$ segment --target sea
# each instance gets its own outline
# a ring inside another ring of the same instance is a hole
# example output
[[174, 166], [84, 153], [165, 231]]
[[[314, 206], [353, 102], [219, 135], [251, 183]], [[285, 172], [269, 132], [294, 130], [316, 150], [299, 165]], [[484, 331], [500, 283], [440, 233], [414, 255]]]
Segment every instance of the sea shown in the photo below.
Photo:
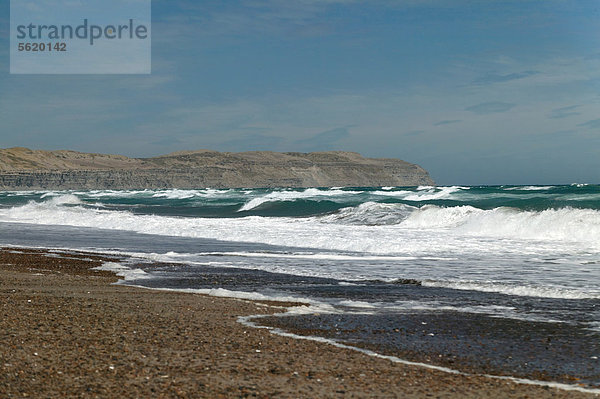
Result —
[[520, 379], [534, 383], [559, 384], [581, 390], [600, 393], [600, 185], [576, 184], [568, 185], [522, 186], [325, 187], [319, 188], [156, 190], [29, 191], [0, 191], [0, 246], [38, 247], [111, 254], [122, 260], [101, 266], [124, 277], [120, 284], [238, 298], [306, 303], [270, 317], [240, 319], [245, 324], [304, 339], [315, 338], [397, 361], [441, 368], [449, 372], [473, 373]]

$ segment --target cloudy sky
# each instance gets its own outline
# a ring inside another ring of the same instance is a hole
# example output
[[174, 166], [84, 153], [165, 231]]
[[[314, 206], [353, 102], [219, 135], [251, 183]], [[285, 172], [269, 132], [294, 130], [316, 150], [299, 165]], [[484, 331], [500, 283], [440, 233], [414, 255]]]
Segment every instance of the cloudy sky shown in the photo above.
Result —
[[187, 149], [304, 151], [350, 150], [374, 157], [398, 157], [425, 167], [439, 184], [541, 184], [581, 182], [600, 183], [600, 5], [599, 1], [381, 0], [248, 0], [244, 1], [154, 0], [152, 12], [152, 75], [9, 75], [9, 1], [0, 1], [0, 148], [22, 146], [39, 149], [71, 149], [80, 151], [118, 153], [131, 156], [150, 156]]

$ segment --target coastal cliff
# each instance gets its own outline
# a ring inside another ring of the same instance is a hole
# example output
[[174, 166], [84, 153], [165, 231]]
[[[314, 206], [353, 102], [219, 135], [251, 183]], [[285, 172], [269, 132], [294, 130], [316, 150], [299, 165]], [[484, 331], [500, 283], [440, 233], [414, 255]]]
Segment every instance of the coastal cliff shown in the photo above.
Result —
[[240, 153], [224, 153], [207, 150], [179, 152], [152, 158], [130, 158], [118, 155], [94, 154], [71, 151], [43, 151], [24, 148], [0, 149], [0, 190], [131, 189], [194, 188], [319, 187], [344, 186], [410, 186], [435, 184], [428, 173], [420, 166], [397, 159], [380, 159], [366, 158], [357, 153], [340, 151], [307, 153], [246, 152]]

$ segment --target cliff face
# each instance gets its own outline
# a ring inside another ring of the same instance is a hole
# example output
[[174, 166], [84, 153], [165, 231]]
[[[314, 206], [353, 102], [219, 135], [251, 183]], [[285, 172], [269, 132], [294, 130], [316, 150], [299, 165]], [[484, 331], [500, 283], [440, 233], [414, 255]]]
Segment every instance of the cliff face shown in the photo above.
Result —
[[116, 155], [90, 154], [71, 151], [36, 151], [23, 148], [0, 149], [0, 190], [77, 189], [134, 189], [187, 188], [317, 187], [338, 186], [410, 186], [435, 184], [426, 171], [419, 166], [396, 159], [378, 159], [364, 158], [360, 154], [347, 152], [291, 153], [259, 152], [225, 153], [205, 150], [175, 153], [153, 158], [130, 158]]

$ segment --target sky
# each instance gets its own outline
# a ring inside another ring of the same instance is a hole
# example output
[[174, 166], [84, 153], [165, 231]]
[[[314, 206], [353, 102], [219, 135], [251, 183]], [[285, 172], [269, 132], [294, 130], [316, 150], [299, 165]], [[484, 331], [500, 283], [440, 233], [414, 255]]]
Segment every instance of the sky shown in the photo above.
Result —
[[0, 148], [22, 146], [37, 149], [66, 149], [147, 157], [183, 150], [210, 149], [225, 151], [273, 150], [306, 152], [336, 150], [355, 151], [370, 157], [393, 157], [416, 163], [428, 170], [436, 183], [446, 185], [600, 183], [600, 1], [542, 0], [536, 1], [448, 0], [249, 0], [242, 1], [152, 0], [152, 73], [148, 75], [9, 75], [9, 0], [0, 0]]

